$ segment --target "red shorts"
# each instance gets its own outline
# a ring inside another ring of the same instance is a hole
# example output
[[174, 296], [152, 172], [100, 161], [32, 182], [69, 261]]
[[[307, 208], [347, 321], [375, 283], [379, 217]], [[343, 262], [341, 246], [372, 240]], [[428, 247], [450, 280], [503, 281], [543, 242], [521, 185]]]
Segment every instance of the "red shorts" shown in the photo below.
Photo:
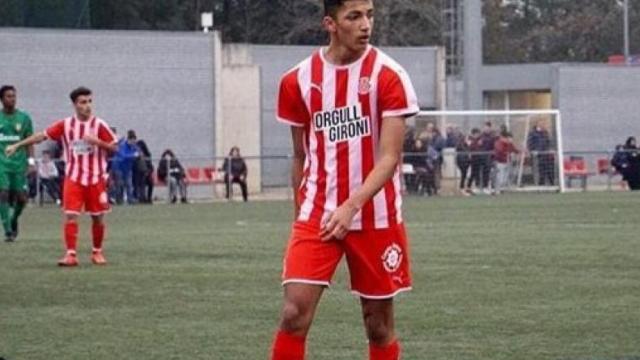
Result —
[[65, 213], [76, 214], [81, 214], [83, 210], [87, 212], [91, 215], [101, 215], [110, 211], [110, 206], [106, 189], [106, 181], [101, 180], [97, 184], [85, 186], [65, 178], [63, 194], [63, 208]]
[[381, 299], [392, 298], [397, 294], [411, 289], [411, 279], [409, 259], [408, 242], [404, 225], [400, 224], [387, 229], [352, 231], [341, 241], [322, 242], [319, 235], [320, 231], [317, 226], [306, 223], [295, 222], [284, 260], [283, 285], [289, 283], [302, 283], [329, 286], [334, 273], [344, 253], [349, 268], [352, 292], [361, 297], [371, 299]]

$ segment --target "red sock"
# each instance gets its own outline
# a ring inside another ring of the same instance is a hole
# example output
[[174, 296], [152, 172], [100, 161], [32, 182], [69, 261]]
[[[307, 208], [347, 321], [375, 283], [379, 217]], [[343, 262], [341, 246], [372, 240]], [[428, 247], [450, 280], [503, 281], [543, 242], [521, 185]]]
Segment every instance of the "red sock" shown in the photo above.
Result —
[[382, 347], [375, 345], [370, 343], [369, 348], [369, 356], [370, 360], [400, 360], [400, 346], [399, 341], [395, 340], [386, 346]]
[[78, 231], [78, 222], [71, 222], [67, 221], [64, 225], [64, 238], [66, 246], [67, 251], [71, 251], [75, 253], [77, 245]]
[[305, 342], [307, 340], [303, 337], [290, 334], [281, 330], [277, 332], [273, 345], [271, 360], [304, 360], [305, 350]]
[[93, 250], [101, 250], [105, 234], [105, 224], [103, 223], [93, 223], [92, 228]]

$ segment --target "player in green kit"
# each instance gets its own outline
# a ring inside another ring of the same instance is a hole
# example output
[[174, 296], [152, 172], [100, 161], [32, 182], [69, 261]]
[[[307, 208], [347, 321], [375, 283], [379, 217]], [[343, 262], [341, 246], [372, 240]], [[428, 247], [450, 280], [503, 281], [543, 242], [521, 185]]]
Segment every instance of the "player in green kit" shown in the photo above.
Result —
[[27, 172], [30, 166], [35, 166], [32, 147], [19, 150], [11, 157], [5, 156], [5, 150], [7, 146], [18, 142], [33, 135], [33, 127], [31, 118], [28, 114], [16, 108], [17, 97], [15, 87], [8, 85], [0, 87], [0, 99], [3, 107], [0, 113], [0, 215], [7, 242], [12, 242], [18, 237], [18, 220], [27, 202], [28, 183], [27, 178]]

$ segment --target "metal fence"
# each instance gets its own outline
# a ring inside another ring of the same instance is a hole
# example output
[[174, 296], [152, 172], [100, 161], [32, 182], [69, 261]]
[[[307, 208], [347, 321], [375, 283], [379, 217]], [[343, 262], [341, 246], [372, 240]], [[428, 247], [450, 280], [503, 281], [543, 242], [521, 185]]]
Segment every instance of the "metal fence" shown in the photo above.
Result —
[[[243, 201], [243, 187], [246, 186], [248, 200], [293, 199], [289, 170], [291, 155], [275, 156], [246, 156], [242, 158], [245, 170], [231, 169], [235, 166], [230, 162], [225, 163], [225, 157], [208, 158], [200, 157], [178, 157], [181, 172], [178, 176], [186, 187], [186, 198], [188, 202], [219, 200]], [[427, 154], [405, 153], [402, 167], [404, 192], [409, 195], [458, 195], [463, 194], [460, 184], [463, 176], [457, 162], [462, 154], [446, 148], [439, 158], [429, 159]], [[566, 191], [618, 191], [627, 190], [628, 186], [612, 163], [615, 151], [564, 152], [563, 172]], [[171, 186], [171, 181], [159, 176], [159, 160], [153, 160], [148, 166], [138, 169], [134, 161], [129, 174], [123, 174], [115, 163], [110, 163], [109, 194], [113, 203], [140, 202], [148, 193], [148, 184], [152, 185], [151, 199], [155, 202], [173, 202], [181, 202], [180, 187]], [[559, 164], [553, 160], [546, 165], [556, 183], [539, 185], [540, 163], [536, 161], [536, 154], [513, 155], [507, 169], [506, 182], [503, 187], [504, 192], [533, 191], [559, 191]], [[54, 176], [52, 180], [44, 178], [41, 170], [29, 173], [30, 185], [30, 196], [41, 204], [53, 202], [61, 196], [64, 172], [64, 164], [57, 160], [58, 176]], [[418, 180], [414, 166], [416, 161], [431, 164], [430, 173], [422, 174], [427, 177], [427, 181]], [[496, 172], [495, 163], [491, 162], [487, 190], [495, 190]], [[468, 153], [468, 158], [481, 157], [491, 160], [491, 153]], [[469, 167], [466, 179], [471, 176], [471, 165]], [[42, 160], [38, 158], [38, 168], [42, 167]], [[478, 193], [477, 185], [471, 187]], [[131, 178], [129, 183], [122, 176]]]
[[[446, 149], [436, 158], [429, 159], [427, 154], [404, 153], [403, 177], [406, 191], [410, 195], [448, 195], [491, 194], [498, 190], [505, 192], [558, 192], [562, 190], [567, 192], [584, 191], [619, 191], [628, 189], [627, 183], [612, 163], [616, 151], [595, 151], [565, 152], [561, 158], [554, 152], [514, 154], [502, 168], [504, 176], [500, 187], [495, 185], [500, 182], [500, 172], [492, 154], [483, 152], [461, 153], [451, 149]], [[473, 162], [481, 161], [479, 179], [473, 179]], [[466, 168], [460, 166], [460, 159], [466, 158], [469, 163]], [[422, 171], [416, 171], [416, 162], [422, 166]], [[562, 158], [562, 165], [558, 162]]]

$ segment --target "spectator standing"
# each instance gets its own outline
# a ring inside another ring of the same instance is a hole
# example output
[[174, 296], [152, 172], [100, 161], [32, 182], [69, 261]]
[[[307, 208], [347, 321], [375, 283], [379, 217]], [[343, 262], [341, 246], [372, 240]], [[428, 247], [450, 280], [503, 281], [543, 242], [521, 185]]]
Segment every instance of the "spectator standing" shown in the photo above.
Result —
[[61, 195], [59, 177], [59, 171], [53, 159], [52, 161], [50, 152], [46, 150], [42, 152], [42, 158], [38, 165], [38, 174], [41, 186], [41, 191], [45, 190], [55, 203], [59, 205], [61, 204]]
[[133, 170], [136, 160], [139, 156], [139, 151], [136, 144], [137, 140], [136, 134], [132, 130], [128, 131], [126, 139], [122, 138], [118, 143], [118, 149], [113, 161], [114, 170], [116, 176], [117, 196], [116, 200], [118, 204], [123, 204], [125, 195], [127, 203], [132, 204], [136, 203], [136, 199], [134, 194], [133, 177]]
[[496, 194], [500, 194], [507, 185], [508, 187], [509, 177], [511, 170], [511, 154], [518, 153], [520, 152], [514, 145], [512, 139], [512, 134], [507, 131], [503, 131], [498, 139], [495, 143], [494, 152], [494, 157], [496, 165], [496, 178], [494, 192]]
[[458, 144], [465, 139], [465, 135], [461, 132], [459, 128], [452, 126], [448, 126], [446, 130], [446, 133], [445, 148], [457, 148]]
[[186, 174], [184, 169], [171, 149], [167, 149], [163, 153], [157, 169], [157, 176], [160, 181], [168, 185], [169, 189], [169, 201], [172, 203], [176, 203], [178, 194], [179, 194], [181, 203], [187, 203], [187, 193]]
[[495, 144], [497, 138], [491, 122], [486, 121], [481, 135], [480, 148], [482, 153], [481, 158], [481, 174], [482, 188], [485, 193], [490, 193], [490, 183], [492, 183], [494, 165], [493, 162], [493, 155]]
[[140, 203], [152, 204], [153, 195], [153, 170], [152, 156], [145, 141], [141, 139], [137, 139], [136, 145], [139, 151], [139, 155], [136, 159], [133, 169], [133, 176], [135, 187], [135, 196]]
[[533, 130], [529, 135], [527, 141], [528, 149], [532, 156], [534, 171], [534, 178], [537, 174], [537, 181], [538, 185], [543, 186], [546, 184], [553, 186], [555, 182], [555, 162], [554, 155], [550, 153], [551, 145], [551, 141], [549, 133], [543, 126], [542, 122], [537, 122]]
[[627, 153], [628, 168], [626, 177], [628, 185], [630, 190], [635, 191], [640, 190], [640, 153], [639, 153], [635, 137], [629, 137], [626, 142], [624, 148], [626, 155]]
[[243, 199], [246, 203], [248, 199], [247, 182], [246, 182], [248, 170], [245, 162], [240, 153], [240, 150], [236, 145], [230, 149], [229, 156], [224, 161], [223, 166], [221, 170], [224, 171], [224, 180], [226, 187], [226, 198], [230, 201], [232, 194], [232, 187], [233, 183], [239, 184], [241, 188]]
[[471, 132], [469, 139], [469, 146], [471, 169], [471, 173], [468, 179], [467, 188], [471, 190], [473, 185], [480, 190], [482, 189], [482, 183], [481, 174], [483, 167], [482, 142], [481, 135], [481, 131], [475, 127]]
[[459, 136], [457, 143], [455, 147], [456, 151], [456, 164], [460, 172], [460, 179], [459, 188], [462, 194], [469, 195], [471, 191], [466, 185], [467, 178], [471, 164], [470, 147], [471, 141], [470, 137]]

